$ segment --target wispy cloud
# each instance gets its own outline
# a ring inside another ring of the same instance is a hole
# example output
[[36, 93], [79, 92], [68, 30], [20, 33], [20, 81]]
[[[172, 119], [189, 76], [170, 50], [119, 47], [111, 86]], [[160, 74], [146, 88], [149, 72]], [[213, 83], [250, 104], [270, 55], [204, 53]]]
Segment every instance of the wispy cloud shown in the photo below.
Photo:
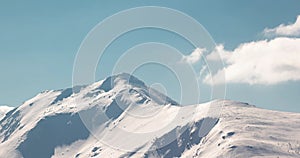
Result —
[[207, 49], [197, 48], [189, 55], [185, 56], [183, 56], [182, 60], [183, 62], [187, 62], [193, 64], [194, 64], [200, 61], [201, 57], [206, 50]]
[[287, 24], [289, 25], [283, 24], [282, 24], [274, 28], [267, 28], [263, 31], [264, 35], [269, 36], [294, 36], [292, 37], [300, 36], [300, 16], [299, 14], [296, 20], [293, 24]]

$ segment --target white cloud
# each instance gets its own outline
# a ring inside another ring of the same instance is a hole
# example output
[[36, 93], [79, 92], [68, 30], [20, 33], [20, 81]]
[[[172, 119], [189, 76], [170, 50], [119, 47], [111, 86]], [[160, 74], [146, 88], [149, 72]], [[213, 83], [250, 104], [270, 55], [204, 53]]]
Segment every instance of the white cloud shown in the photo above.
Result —
[[218, 44], [220, 45], [217, 45], [213, 51], [205, 57], [207, 58], [205, 59], [212, 61], [227, 60], [229, 58], [230, 58], [231, 53], [229, 53], [231, 52], [224, 49], [224, 45], [222, 44]]
[[197, 48], [189, 55], [185, 56], [183, 56], [182, 61], [187, 62], [193, 64], [198, 63], [196, 62], [200, 61], [201, 57], [206, 50], [207, 49]]
[[295, 36], [300, 36], [300, 16], [299, 14], [295, 22], [296, 23], [285, 25], [286, 24], [282, 24], [274, 28], [268, 29], [270, 28], [266, 28], [264, 31], [264, 34], [267, 36], [292, 36], [297, 37]]
[[[260, 84], [264, 84], [268, 85], [288, 81], [295, 81], [300, 80], [300, 38], [295, 38], [279, 37], [271, 40], [265, 40], [246, 43], [242, 44], [238, 47], [232, 51], [224, 50], [224, 47], [220, 46], [216, 47], [216, 51], [213, 53], [220, 53], [221, 56], [225, 63], [225, 68], [216, 73], [212, 75], [214, 81], [218, 83], [218, 78], [225, 72], [226, 82], [229, 83], [237, 83]], [[204, 79], [204, 82], [209, 83], [211, 82], [211, 77], [207, 75]], [[208, 60], [214, 60], [213, 55], [206, 56]]]

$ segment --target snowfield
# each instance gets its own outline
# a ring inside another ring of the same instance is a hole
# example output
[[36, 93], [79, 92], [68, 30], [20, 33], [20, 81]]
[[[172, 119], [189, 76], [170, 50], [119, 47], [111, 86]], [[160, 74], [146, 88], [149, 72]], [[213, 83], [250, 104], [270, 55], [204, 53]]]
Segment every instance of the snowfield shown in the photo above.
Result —
[[[60, 90], [43, 91], [14, 110], [6, 112], [4, 117], [0, 121], [0, 158], [79, 158], [102, 157], [193, 157], [213, 158], [258, 157], [300, 157], [300, 114], [274, 111], [257, 108], [246, 103], [226, 100], [217, 100], [207, 103], [195, 105], [181, 106], [170, 98], [153, 89], [149, 88], [141, 81], [134, 77], [124, 73], [110, 77], [90, 85]], [[221, 116], [217, 117], [208, 113], [212, 109], [217, 109], [222, 106]]]
[[15, 107], [12, 107], [4, 105], [0, 105], [0, 120], [4, 117], [6, 113], [13, 109]]

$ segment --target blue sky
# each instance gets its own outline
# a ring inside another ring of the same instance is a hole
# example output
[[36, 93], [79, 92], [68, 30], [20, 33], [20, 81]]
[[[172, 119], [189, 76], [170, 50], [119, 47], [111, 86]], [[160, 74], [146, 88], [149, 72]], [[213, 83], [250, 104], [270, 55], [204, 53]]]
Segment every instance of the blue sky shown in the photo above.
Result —
[[[264, 0], [244, 1], [235, 0], [229, 1], [199, 1], [195, 0], [187, 2], [183, 1], [138, 1], [132, 0], [116, 2], [104, 1], [90, 1], [85, 3], [81, 1], [26, 1], [2, 0], [0, 4], [0, 70], [1, 74], [0, 81], [0, 104], [17, 106], [41, 91], [48, 89], [60, 89], [72, 86], [72, 75], [73, 63], [80, 44], [89, 31], [98, 23], [107, 17], [122, 10], [142, 6], [160, 6], [172, 8], [184, 12], [202, 24], [211, 35], [217, 44], [222, 44], [227, 51], [234, 51], [240, 44], [267, 39], [262, 33], [267, 28], [275, 28], [282, 24], [293, 24], [300, 13], [299, 8], [300, 4], [299, 0], [281, 1]], [[273, 84], [250, 84], [233, 80], [228, 85], [226, 98], [251, 103], [263, 108], [289, 111], [300, 112], [299, 102], [300, 86], [299, 80], [291, 81], [284, 81]], [[170, 33], [159, 30], [144, 29], [130, 32], [113, 43], [105, 52], [104, 61], [97, 71], [97, 78], [101, 79], [108, 75], [112, 68], [112, 63], [129, 48], [140, 43], [152, 41], [167, 43], [175, 47], [187, 56], [195, 49], [183, 39]], [[178, 85], [173, 84], [172, 74], [163, 68], [155, 65], [149, 65], [137, 71], [135, 75], [148, 83], [160, 82], [165, 85], [169, 95], [175, 99], [179, 98]], [[153, 72], [160, 74], [161, 78], [153, 77]], [[206, 85], [202, 85], [204, 92], [208, 89]]]

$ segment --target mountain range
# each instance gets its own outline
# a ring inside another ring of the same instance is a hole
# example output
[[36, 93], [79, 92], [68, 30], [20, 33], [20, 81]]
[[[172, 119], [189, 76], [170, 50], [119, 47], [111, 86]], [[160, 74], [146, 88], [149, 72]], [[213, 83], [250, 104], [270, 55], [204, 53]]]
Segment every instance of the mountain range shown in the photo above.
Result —
[[[262, 109], [246, 103], [222, 99], [200, 104], [183, 106], [164, 94], [147, 86], [144, 82], [129, 74], [124, 73], [108, 77], [92, 84], [59, 90], [47, 90], [26, 101], [18, 107], [12, 108], [5, 106], [0, 106], [0, 158], [79, 158], [102, 157], [194, 157], [212, 158], [277, 157], [300, 157], [300, 114]], [[215, 111], [221, 115], [212, 115]]]

